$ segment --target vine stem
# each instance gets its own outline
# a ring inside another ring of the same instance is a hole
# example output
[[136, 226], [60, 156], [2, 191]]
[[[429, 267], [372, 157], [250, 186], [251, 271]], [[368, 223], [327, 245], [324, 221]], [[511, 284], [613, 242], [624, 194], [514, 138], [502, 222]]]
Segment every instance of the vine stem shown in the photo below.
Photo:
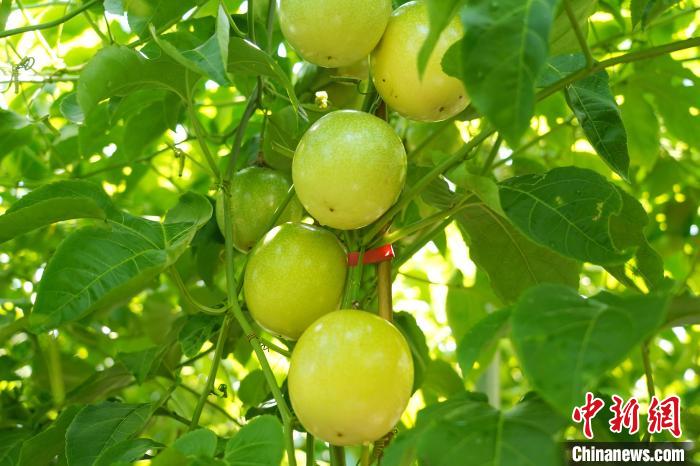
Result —
[[331, 466], [346, 466], [345, 455], [344, 448], [339, 446], [331, 445], [330, 452], [330, 462]]
[[567, 76], [559, 81], [544, 89], [537, 94], [537, 101], [541, 100], [563, 89], [574, 82], [579, 80], [604, 69], [620, 64], [644, 60], [667, 54], [676, 51], [700, 46], [700, 36], [688, 39], [670, 43], [613, 57], [609, 59], [597, 62], [593, 66], [586, 68], [580, 70]]
[[587, 67], [592, 67], [595, 62], [585, 36], [577, 20], [575, 11], [574, 11], [571, 0], [564, 0], [564, 7], [570, 23], [574, 32], [580, 47], [586, 59]]
[[210, 371], [208, 375], [204, 390], [200, 395], [198, 400], [190, 423], [189, 430], [195, 429], [199, 424], [199, 420], [204, 406], [207, 401], [208, 397], [213, 390], [216, 376], [223, 351], [231, 319], [231, 314], [226, 314], [219, 332], [216, 344], [216, 348]]
[[[649, 403], [651, 400], [655, 395], [655, 389], [653, 376], [653, 372], [650, 359], [649, 340], [646, 340], [642, 345], [641, 351], [645, 374], [646, 383], [648, 395]], [[648, 431], [644, 436], [643, 441], [647, 442], [647, 441], [651, 440], [651, 435]]]
[[473, 197], [470, 195], [461, 202], [450, 208], [438, 212], [408, 226], [393, 231], [387, 235], [380, 241], [374, 243], [393, 243], [410, 235], [429, 227], [437, 222], [441, 222], [446, 219], [450, 218], [468, 206], [467, 202]]
[[306, 463], [305, 461], [306, 466], [315, 466], [315, 440], [313, 435], [307, 432], [306, 437], [306, 446], [305, 450], [306, 456]]
[[68, 13], [62, 17], [55, 20], [44, 23], [16, 28], [0, 32], [0, 38], [8, 37], [27, 32], [43, 30], [58, 26], [66, 22], [97, 4], [100, 3], [100, 0], [90, 0], [74, 10]]
[[233, 177], [236, 160], [240, 152], [243, 138], [249, 121], [257, 107], [260, 86], [258, 82], [250, 98], [238, 127], [223, 183], [225, 254], [225, 265], [228, 300], [231, 312], [238, 322], [250, 342], [263, 371], [264, 376], [278, 407], [282, 418], [285, 434], [285, 444], [289, 466], [296, 466], [295, 450], [293, 440], [293, 416], [289, 407], [286, 402], [261, 344], [261, 340], [256, 334], [252, 326], [245, 316], [238, 300], [238, 284], [234, 264], [234, 252], [232, 232], [231, 203], [231, 181]]

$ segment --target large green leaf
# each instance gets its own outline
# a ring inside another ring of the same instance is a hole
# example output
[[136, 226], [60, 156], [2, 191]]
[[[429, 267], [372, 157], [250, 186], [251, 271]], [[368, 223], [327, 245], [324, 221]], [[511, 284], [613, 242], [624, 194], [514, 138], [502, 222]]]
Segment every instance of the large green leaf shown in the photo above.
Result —
[[19, 466], [31, 466], [47, 464], [51, 464], [55, 457], [59, 456], [63, 457], [65, 453], [65, 437], [67, 429], [81, 407], [76, 405], [72, 405], [64, 409], [54, 423], [50, 424], [46, 429], [33, 437], [23, 442], [19, 462]]
[[135, 91], [145, 89], [164, 89], [178, 95], [183, 101], [187, 101], [188, 89], [196, 80], [196, 75], [179, 64], [168, 58], [148, 59], [139, 53], [127, 47], [115, 46], [110, 46], [100, 50], [90, 61], [81, 72], [77, 87], [77, 99], [85, 115], [89, 115], [99, 102], [110, 97], [127, 95]]
[[565, 415], [569, 415], [574, 406], [581, 403], [587, 389], [609, 370], [617, 366], [638, 345], [652, 334], [664, 320], [666, 305], [666, 297], [658, 295], [639, 295], [623, 297], [604, 292], [587, 299], [579, 295], [575, 290], [555, 285], [542, 285], [527, 291], [514, 306], [511, 321], [513, 343], [524, 372], [540, 395]]
[[606, 71], [602, 70], [594, 74], [573, 83], [566, 88], [567, 101], [581, 125], [587, 138], [600, 156], [615, 172], [627, 180], [629, 169], [629, 155], [627, 145], [627, 136], [623, 122], [620, 115], [620, 111], [609, 87], [609, 79]]
[[129, 25], [133, 32], [141, 36], [148, 36], [148, 27], [150, 23], [157, 29], [174, 23], [181, 19], [183, 15], [191, 9], [200, 4], [204, 3], [204, 0], [181, 0], [175, 1], [153, 0], [123, 0], [124, 10], [126, 11]]
[[649, 170], [653, 167], [660, 154], [660, 128], [658, 118], [653, 107], [637, 89], [630, 88], [623, 91], [624, 103], [620, 108], [622, 117], [628, 138], [628, 146], [631, 163]]
[[200, 455], [211, 458], [215, 454], [217, 446], [217, 436], [210, 429], [202, 428], [187, 433], [178, 438], [173, 444], [172, 447], [181, 453], [187, 456], [196, 456]]
[[0, 243], [27, 232], [59, 221], [80, 218], [91, 218], [104, 219], [115, 209], [109, 196], [97, 185], [91, 182], [76, 180], [66, 180], [45, 185], [29, 193], [14, 204], [4, 215], [0, 216]]
[[232, 438], [228, 441], [225, 451], [225, 459], [229, 466], [268, 466], [279, 465], [283, 457], [284, 443], [282, 426], [278, 419], [270, 415], [264, 415], [255, 418], [247, 424]]
[[182, 50], [158, 35], [151, 25], [152, 37], [165, 53], [178, 63], [198, 74], [204, 75], [222, 85], [229, 85], [230, 81], [226, 72], [229, 48], [229, 20], [223, 8], [219, 5], [219, 11], [216, 21], [215, 33], [203, 43], [192, 49]]
[[69, 466], [92, 466], [103, 452], [119, 442], [130, 439], [142, 429], [150, 417], [152, 408], [151, 404], [126, 404], [115, 402], [104, 402], [99, 404], [86, 406], [75, 416], [66, 433], [66, 454]]
[[458, 343], [457, 358], [462, 371], [463, 378], [468, 379], [473, 367], [474, 363], [478, 361], [482, 363], [486, 362], [481, 358], [484, 354], [488, 355], [492, 353], [507, 327], [511, 312], [509, 308], [505, 308], [491, 313], [474, 325], [464, 336]]
[[[550, 54], [552, 56], [580, 51], [580, 46], [570, 20], [563, 6], [563, 2], [560, 2], [560, 8], [552, 26], [550, 37]], [[588, 19], [590, 15], [594, 13], [597, 5], [597, 0], [568, 0], [571, 5], [579, 27], [586, 37], [588, 30]]]
[[540, 244], [572, 258], [598, 264], [618, 264], [626, 262], [634, 252], [633, 248], [619, 248], [615, 243], [610, 230], [611, 219], [620, 214], [623, 206], [622, 198], [615, 186], [593, 170], [570, 167], [560, 167], [541, 175], [525, 175], [509, 179], [503, 182], [500, 190], [502, 207], [511, 221], [529, 237]]
[[564, 284], [576, 288], [578, 285], [580, 264], [532, 241], [515, 228], [508, 219], [501, 216], [482, 203], [475, 203], [470, 205], [456, 216], [457, 224], [466, 235], [471, 259], [488, 275], [493, 289], [498, 296], [506, 302], [512, 302], [518, 298], [523, 291], [534, 285], [547, 282]]
[[87, 227], [74, 232], [63, 241], [47, 265], [38, 289], [36, 302], [29, 322], [35, 330], [44, 330], [53, 328], [65, 322], [79, 319], [97, 309], [109, 307], [128, 299], [145, 287], [167, 267], [174, 263], [192, 239], [198, 228], [204, 225], [213, 212], [208, 200], [202, 196], [189, 193], [182, 196], [179, 204], [167, 214], [165, 223], [154, 222], [117, 212], [101, 227]]
[[554, 14], [555, 0], [475, 0], [462, 10], [461, 16], [465, 31], [465, 37], [448, 51], [443, 61], [443, 68], [450, 74], [461, 79], [464, 83], [475, 107], [488, 118], [511, 145], [516, 148], [522, 135], [529, 126], [535, 103], [535, 84], [546, 63], [550, 28]]
[[108, 466], [132, 464], [142, 458], [147, 451], [160, 448], [163, 445], [148, 438], [133, 438], [120, 441], [103, 450], [102, 452], [92, 465], [95, 466]]
[[396, 312], [394, 319], [394, 323], [404, 336], [410, 348], [414, 367], [414, 382], [413, 389], [414, 391], [420, 388], [423, 382], [426, 370], [430, 360], [430, 356], [425, 336], [412, 315], [406, 312]]
[[382, 464], [386, 466], [411, 466], [417, 460], [422, 464], [434, 466], [451, 466], [457, 464], [489, 466], [558, 466], [562, 464], [562, 457], [559, 446], [554, 439], [554, 434], [564, 426], [563, 420], [544, 403], [536, 398], [527, 399], [507, 412], [500, 412], [488, 404], [484, 398], [473, 394], [462, 394], [441, 403], [428, 406], [420, 411], [414, 428], [400, 435], [388, 448]]
[[14, 428], [12, 429], [0, 429], [0, 466], [15, 466], [19, 464], [20, 453], [24, 441], [32, 434], [28, 429]]

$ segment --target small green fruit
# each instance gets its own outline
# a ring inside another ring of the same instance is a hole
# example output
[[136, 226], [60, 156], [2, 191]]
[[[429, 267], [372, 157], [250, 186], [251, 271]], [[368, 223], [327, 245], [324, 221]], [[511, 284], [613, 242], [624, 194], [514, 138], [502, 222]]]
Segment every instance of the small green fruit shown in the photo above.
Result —
[[390, 19], [385, 33], [371, 57], [371, 66], [374, 83], [378, 92], [388, 105], [406, 118], [422, 121], [441, 121], [456, 115], [467, 107], [469, 100], [462, 82], [456, 78], [448, 76], [442, 69], [442, 60], [447, 50], [463, 36], [463, 28], [457, 16], [453, 20], [442, 33], [421, 78], [418, 71], [418, 54], [427, 37], [430, 26], [426, 2], [422, 0], [407, 3], [395, 10]]
[[314, 123], [302, 138], [295, 153], [292, 168], [292, 174], [297, 194], [307, 211], [323, 225], [346, 230], [361, 228], [375, 221], [395, 203], [404, 186], [406, 174], [406, 153], [401, 141], [390, 125], [375, 116], [357, 111], [345, 110], [330, 113]]
[[[291, 185], [289, 179], [281, 173], [265, 168], [251, 167], [242, 170], [234, 175], [231, 184], [231, 213], [233, 240], [235, 248], [247, 253], [266, 232], [273, 215], [280, 204], [286, 196]], [[302, 218], [303, 210], [296, 197], [290, 203], [281, 216], [277, 224], [292, 221], [298, 221]], [[221, 193], [216, 200], [216, 219], [220, 230], [224, 234], [224, 203]]]
[[328, 314], [314, 322], [303, 334], [295, 346], [291, 359], [288, 380], [290, 397], [295, 412], [303, 426], [316, 437], [335, 445], [354, 445], [377, 440], [393, 429], [406, 407], [412, 392], [414, 371], [410, 349], [403, 335], [389, 322], [369, 312], [350, 310], [342, 310]]
[[347, 254], [344, 248], [333, 234], [321, 228], [301, 223], [287, 223], [276, 227], [266, 234], [251, 253], [244, 277], [244, 294], [250, 313], [260, 325], [274, 334], [296, 340], [312, 322], [323, 315], [337, 309], [343, 293], [347, 268]]
[[332, 68], [350, 65], [367, 56], [378, 43], [386, 27], [391, 11], [391, 0], [279, 0], [279, 19], [283, 34], [292, 47], [306, 60], [319, 66]]

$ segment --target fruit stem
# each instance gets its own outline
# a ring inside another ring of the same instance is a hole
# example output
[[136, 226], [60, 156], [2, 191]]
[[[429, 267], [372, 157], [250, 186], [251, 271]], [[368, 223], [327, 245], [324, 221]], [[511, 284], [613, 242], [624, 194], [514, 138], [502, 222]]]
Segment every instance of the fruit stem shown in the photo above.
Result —
[[363, 444], [361, 448], [360, 466], [370, 466], [371, 462], [371, 458], [369, 445], [365, 444]]
[[306, 456], [306, 466], [315, 466], [315, 440], [313, 435], [307, 432], [306, 437], [306, 446], [305, 450]]
[[362, 279], [363, 267], [364, 266], [363, 261], [365, 250], [364, 246], [361, 246], [359, 253], [358, 262], [356, 266], [352, 268], [346, 284], [346, 286], [341, 305], [341, 309], [352, 309], [354, 304], [358, 297], [360, 287]]
[[330, 462], [331, 466], [346, 466], [345, 455], [345, 451], [343, 446], [330, 445]]
[[595, 60], [592, 55], [592, 53], [588, 44], [584, 33], [581, 28], [575, 12], [571, 2], [571, 0], [564, 0], [564, 7], [570, 23], [574, 32], [580, 47], [586, 59], [587, 68], [591, 67], [595, 64]]
[[189, 426], [190, 431], [196, 428], [199, 424], [199, 420], [205, 404], [210, 394], [213, 390], [216, 376], [228, 333], [228, 328], [232, 317], [227, 312], [220, 329], [216, 344], [216, 348], [209, 374], [208, 374], [205, 387], [198, 400]]
[[378, 281], [378, 300], [379, 316], [390, 322], [393, 320], [392, 289], [392, 265], [391, 261], [384, 261], [379, 263], [377, 267]]

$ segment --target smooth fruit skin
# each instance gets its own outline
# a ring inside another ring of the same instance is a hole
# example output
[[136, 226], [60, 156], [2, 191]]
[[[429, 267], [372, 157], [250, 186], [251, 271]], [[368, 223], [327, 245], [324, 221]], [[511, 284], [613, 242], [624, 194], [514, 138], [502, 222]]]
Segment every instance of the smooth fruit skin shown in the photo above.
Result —
[[253, 250], [250, 255], [244, 278], [244, 291], [246, 303], [253, 318], [264, 328], [274, 334], [296, 340], [308, 326], [319, 317], [337, 309], [344, 289], [347, 267], [347, 253], [336, 237], [325, 229], [301, 223], [287, 223], [276, 227], [266, 234]]
[[463, 36], [463, 29], [457, 16], [453, 20], [443, 32], [429, 60], [422, 80], [419, 76], [417, 60], [419, 52], [427, 36], [429, 29], [429, 21], [426, 3], [421, 1], [407, 3], [395, 10], [390, 19], [384, 35], [371, 57], [371, 66], [374, 83], [378, 92], [388, 105], [406, 118], [422, 121], [441, 121], [456, 115], [467, 107], [469, 100], [465, 89], [461, 81], [444, 73], [441, 64], [445, 52]]
[[350, 65], [367, 56], [378, 43], [386, 27], [391, 11], [391, 0], [278, 0], [280, 26], [285, 37], [290, 44], [305, 60], [322, 67], [331, 68]]
[[390, 125], [375, 116], [359, 111], [343, 110], [329, 113], [312, 125], [302, 138], [296, 150], [292, 166], [292, 175], [297, 195], [308, 212], [323, 225], [345, 230], [361, 228], [375, 221], [395, 203], [405, 184], [407, 159], [403, 144]]
[[335, 445], [354, 445], [377, 440], [393, 429], [406, 407], [412, 391], [413, 379], [413, 365], [410, 350], [404, 337], [392, 324], [371, 313], [353, 310], [340, 310], [326, 315], [315, 322], [306, 330], [297, 343], [292, 354], [288, 378], [289, 393], [294, 410], [302, 425], [315, 436]]
[[[270, 169], [259, 167], [250, 167], [240, 171], [234, 175], [231, 184], [232, 229], [234, 246], [242, 252], [248, 252], [266, 232], [277, 208], [286, 196], [291, 184], [288, 178], [284, 174]], [[277, 224], [301, 220], [303, 210], [297, 199], [293, 199], [281, 216]], [[216, 221], [223, 235], [224, 233], [224, 203], [221, 193], [216, 200]]]

